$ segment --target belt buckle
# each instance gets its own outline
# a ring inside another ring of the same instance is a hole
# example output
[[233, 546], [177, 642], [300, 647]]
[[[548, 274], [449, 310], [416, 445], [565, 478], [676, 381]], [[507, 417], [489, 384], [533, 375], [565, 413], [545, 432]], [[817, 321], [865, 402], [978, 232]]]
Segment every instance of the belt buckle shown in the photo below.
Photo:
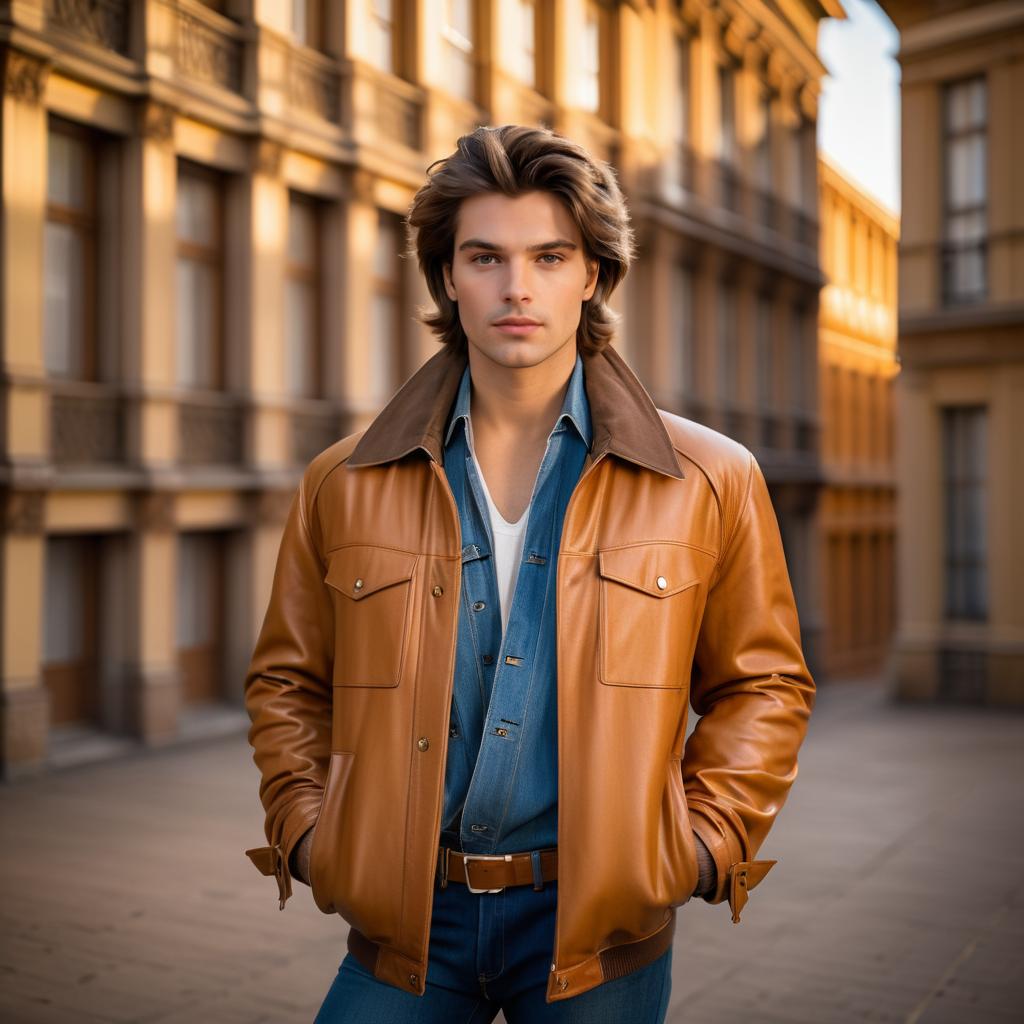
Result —
[[511, 862], [512, 854], [508, 853], [501, 855], [490, 855], [468, 854], [464, 853], [463, 856], [466, 878], [466, 884], [469, 892], [474, 893], [497, 893], [503, 891], [505, 886], [491, 889], [483, 888], [478, 889], [473, 887], [470, 882], [470, 876], [468, 864], [472, 860], [503, 860]]

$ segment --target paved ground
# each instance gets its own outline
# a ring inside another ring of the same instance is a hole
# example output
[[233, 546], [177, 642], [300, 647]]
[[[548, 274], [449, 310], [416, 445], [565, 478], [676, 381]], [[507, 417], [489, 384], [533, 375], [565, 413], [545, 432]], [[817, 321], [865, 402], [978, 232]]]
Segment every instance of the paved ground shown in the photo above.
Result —
[[[680, 913], [675, 948], [670, 1021], [691, 1024], [827, 1024], [862, 1021], [934, 1024], [1020, 1021], [1024, 1012], [1024, 871], [1024, 715], [973, 709], [891, 707], [878, 685], [822, 687], [793, 793], [760, 853], [780, 861], [749, 902], [740, 925], [730, 924], [727, 907], [691, 902]], [[253, 871], [242, 850], [263, 842], [256, 774], [244, 736], [78, 768], [0, 788], [0, 1020], [7, 1022], [151, 1022], [155, 1024], [282, 1024], [311, 1021], [344, 952], [344, 921], [318, 913], [303, 885], [281, 913], [270, 881]]]

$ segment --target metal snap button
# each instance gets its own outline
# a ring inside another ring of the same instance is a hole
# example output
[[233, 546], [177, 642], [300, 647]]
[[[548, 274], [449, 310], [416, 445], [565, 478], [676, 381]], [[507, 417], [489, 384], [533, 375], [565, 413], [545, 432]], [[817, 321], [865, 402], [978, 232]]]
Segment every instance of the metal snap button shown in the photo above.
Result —
[[485, 602], [481, 601], [476, 601], [472, 606], [475, 611], [479, 611], [483, 610], [486, 606]]
[[417, 745], [420, 751], [425, 751], [429, 749], [429, 740], [425, 737], [421, 737], [418, 741]]
[[435, 597], [439, 597], [443, 595], [443, 587], [439, 585], [435, 585], [432, 590], [432, 595]]
[[667, 581], [665, 577], [659, 574], [656, 581], [658, 588], [664, 590], [667, 586]]
[[361, 578], [357, 578], [354, 583], [354, 590], [359, 590], [363, 588], [364, 584], [364, 580]]
[[409, 975], [409, 981], [411, 985], [415, 986], [418, 982], [418, 975], [413, 973]]

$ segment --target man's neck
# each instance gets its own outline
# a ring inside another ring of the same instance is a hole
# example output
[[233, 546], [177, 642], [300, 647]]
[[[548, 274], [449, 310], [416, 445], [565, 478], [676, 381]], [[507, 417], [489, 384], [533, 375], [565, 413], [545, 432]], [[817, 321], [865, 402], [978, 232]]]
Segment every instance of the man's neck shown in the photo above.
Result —
[[482, 434], [504, 438], [515, 437], [528, 442], [547, 438], [561, 410], [576, 359], [576, 344], [564, 346], [542, 363], [526, 367], [507, 367], [490, 359], [470, 346], [468, 354], [471, 380], [471, 413], [474, 435], [478, 437]]

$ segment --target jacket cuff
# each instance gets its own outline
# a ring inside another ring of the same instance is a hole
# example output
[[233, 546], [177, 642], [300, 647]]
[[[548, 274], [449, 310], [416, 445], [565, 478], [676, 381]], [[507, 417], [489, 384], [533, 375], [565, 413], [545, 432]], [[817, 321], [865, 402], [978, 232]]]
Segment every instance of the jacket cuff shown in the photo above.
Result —
[[717, 879], [714, 889], [703, 897], [707, 902], [715, 904], [728, 900], [734, 923], [739, 923], [740, 914], [748, 899], [749, 891], [759, 883], [777, 861], [773, 860], [745, 860], [739, 841], [702, 810], [691, 806], [689, 809], [693, 831], [707, 846], [715, 863]]
[[307, 830], [314, 825], [318, 813], [315, 808], [311, 816], [309, 808], [297, 807], [286, 816], [281, 831], [281, 838], [279, 842], [268, 846], [249, 849], [244, 851], [261, 874], [275, 877], [278, 885], [279, 909], [283, 910], [286, 902], [292, 893], [292, 875], [289, 864], [293, 850]]

